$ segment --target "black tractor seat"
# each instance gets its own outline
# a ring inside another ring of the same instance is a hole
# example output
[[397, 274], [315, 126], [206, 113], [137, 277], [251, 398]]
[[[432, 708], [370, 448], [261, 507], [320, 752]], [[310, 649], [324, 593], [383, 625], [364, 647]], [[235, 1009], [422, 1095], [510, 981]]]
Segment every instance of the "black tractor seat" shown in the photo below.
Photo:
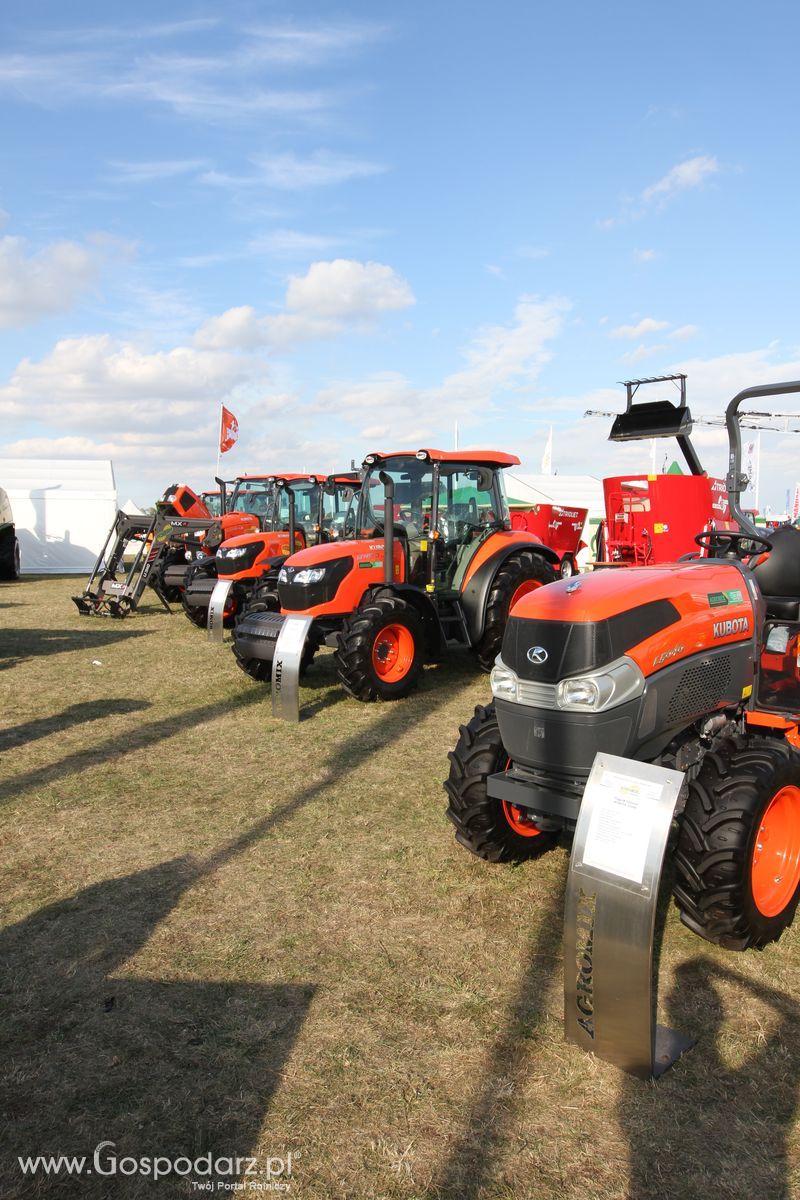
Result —
[[766, 603], [768, 617], [779, 620], [794, 621], [800, 620], [800, 529], [789, 525], [780, 527], [770, 534], [771, 550], [757, 553], [751, 561], [751, 569]]

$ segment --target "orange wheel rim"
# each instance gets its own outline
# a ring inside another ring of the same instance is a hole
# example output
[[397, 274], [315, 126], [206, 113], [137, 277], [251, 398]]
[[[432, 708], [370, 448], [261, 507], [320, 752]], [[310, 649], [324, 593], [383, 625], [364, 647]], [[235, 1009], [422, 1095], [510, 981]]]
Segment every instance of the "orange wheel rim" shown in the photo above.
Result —
[[525, 596], [536, 590], [542, 586], [541, 582], [534, 580], [527, 580], [519, 585], [513, 594], [511, 600], [509, 607], [509, 612], [511, 612], [516, 604]]
[[772, 799], [762, 815], [753, 852], [751, 876], [753, 898], [758, 909], [765, 917], [774, 917], [781, 913], [790, 902], [800, 882], [800, 787], [788, 786], [779, 790]]
[[413, 634], [402, 624], [391, 624], [383, 628], [375, 638], [372, 651], [372, 665], [377, 675], [385, 682], [392, 683], [402, 680], [407, 674], [413, 662], [415, 648]]
[[521, 808], [503, 799], [502, 808], [507, 822], [516, 833], [524, 837], [534, 837], [539, 836], [541, 832]]

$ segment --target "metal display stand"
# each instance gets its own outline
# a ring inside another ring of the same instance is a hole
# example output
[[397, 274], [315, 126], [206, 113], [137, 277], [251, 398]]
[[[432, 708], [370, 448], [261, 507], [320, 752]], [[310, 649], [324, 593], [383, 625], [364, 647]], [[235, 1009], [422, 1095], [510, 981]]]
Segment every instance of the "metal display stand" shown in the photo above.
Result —
[[286, 616], [276, 642], [272, 664], [272, 715], [283, 720], [299, 722], [299, 677], [302, 658], [307, 636], [314, 619], [310, 616]]
[[217, 580], [209, 601], [207, 625], [207, 636], [209, 641], [221, 643], [224, 638], [224, 611], [229, 593], [234, 581], [229, 579]]
[[692, 1040], [656, 1024], [656, 989], [653, 977], [653, 946], [660, 877], [673, 813], [683, 781], [681, 772], [598, 752], [585, 790], [575, 832], [567, 884], [564, 930], [565, 1037], [635, 1076], [657, 1079], [692, 1044]]

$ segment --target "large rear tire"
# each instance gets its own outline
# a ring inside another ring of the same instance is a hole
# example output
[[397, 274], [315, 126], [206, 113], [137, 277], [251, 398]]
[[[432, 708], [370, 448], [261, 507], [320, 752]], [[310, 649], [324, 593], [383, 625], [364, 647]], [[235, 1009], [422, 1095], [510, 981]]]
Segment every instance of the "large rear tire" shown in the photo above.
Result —
[[556, 575], [551, 565], [539, 555], [529, 550], [524, 550], [509, 557], [499, 568], [488, 595], [483, 636], [476, 646], [475, 650], [479, 665], [485, 671], [491, 671], [501, 647], [506, 625], [511, 608], [524, 595], [556, 580]]
[[450, 773], [444, 786], [449, 798], [446, 814], [456, 828], [456, 840], [474, 855], [490, 862], [522, 861], [536, 857], [553, 847], [558, 835], [537, 830], [522, 809], [487, 795], [487, 776], [505, 770], [509, 758], [503, 746], [494, 705], [476, 707], [474, 716], [466, 726], [461, 725], [459, 739], [454, 750], [449, 753]]
[[335, 661], [339, 678], [346, 690], [356, 699], [367, 702], [378, 699], [392, 700], [404, 697], [414, 688], [423, 665], [425, 641], [421, 618], [415, 608], [398, 596], [388, 595], [371, 599], [347, 618], [338, 637]]
[[792, 921], [800, 896], [800, 755], [780, 738], [752, 737], [737, 744], [726, 744], [707, 756], [696, 779], [691, 782], [675, 855], [676, 875], [674, 897], [684, 923], [706, 939], [730, 949], [760, 948], [777, 939]]

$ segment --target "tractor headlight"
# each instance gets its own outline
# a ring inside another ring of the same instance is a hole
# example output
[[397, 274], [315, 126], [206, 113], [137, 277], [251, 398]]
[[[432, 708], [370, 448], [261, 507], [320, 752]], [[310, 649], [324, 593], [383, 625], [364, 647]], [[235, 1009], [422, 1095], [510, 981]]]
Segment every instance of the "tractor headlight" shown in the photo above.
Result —
[[303, 568], [295, 572], [292, 578], [291, 582], [295, 584], [305, 585], [319, 582], [325, 577], [325, 567], [320, 567], [316, 568]]
[[502, 664], [498, 664], [493, 667], [490, 676], [490, 682], [492, 693], [495, 698], [517, 701], [518, 679], [517, 675]]
[[222, 546], [218, 552], [218, 556], [228, 559], [234, 559], [242, 557], [246, 554], [250, 548], [249, 546], [245, 546], [231, 547], [227, 548]]
[[585, 712], [599, 712], [626, 702], [642, 694], [645, 686], [644, 676], [638, 666], [630, 659], [623, 657], [603, 670], [586, 675], [567, 678], [560, 681], [556, 689], [556, 703], [560, 709]]
[[278, 577], [278, 583], [287, 583], [289, 579], [287, 569], [284, 567], [282, 567], [279, 572]]

